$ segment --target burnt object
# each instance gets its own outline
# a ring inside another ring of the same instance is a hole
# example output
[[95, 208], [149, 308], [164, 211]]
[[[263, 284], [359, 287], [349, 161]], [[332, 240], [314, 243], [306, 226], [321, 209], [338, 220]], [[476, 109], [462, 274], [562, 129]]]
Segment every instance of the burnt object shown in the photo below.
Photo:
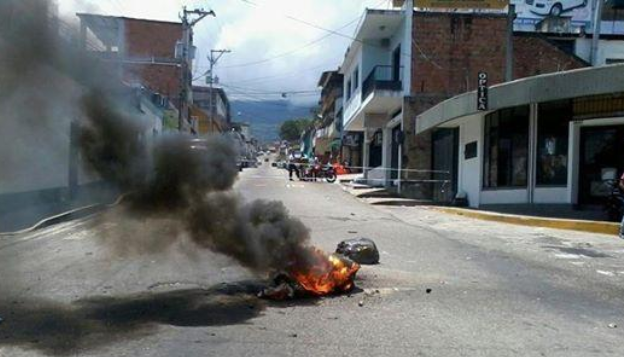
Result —
[[314, 248], [306, 258], [306, 264], [293, 264], [287, 272], [279, 272], [274, 275], [267, 287], [258, 293], [258, 297], [271, 300], [280, 301], [300, 298], [319, 297], [347, 293], [353, 289], [355, 276], [361, 266], [344, 256], [336, 254], [328, 255]]
[[303, 291], [302, 287], [293, 279], [285, 273], [278, 273], [273, 278], [270, 286], [267, 287], [258, 293], [258, 297], [278, 301], [289, 300], [302, 295]]
[[378, 249], [373, 241], [367, 238], [357, 238], [353, 239], [348, 239], [341, 242], [337, 245], [336, 253], [342, 255], [359, 264], [378, 264], [380, 258]]

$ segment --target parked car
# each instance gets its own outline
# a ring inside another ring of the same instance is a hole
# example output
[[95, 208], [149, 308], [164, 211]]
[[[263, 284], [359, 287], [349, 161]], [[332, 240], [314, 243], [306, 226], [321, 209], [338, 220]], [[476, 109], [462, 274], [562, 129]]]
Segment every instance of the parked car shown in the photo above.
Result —
[[586, 6], [588, 2], [585, 0], [524, 0], [529, 7], [529, 11], [535, 14], [545, 16], [549, 16], [559, 17], [562, 13], [570, 11], [576, 8]]

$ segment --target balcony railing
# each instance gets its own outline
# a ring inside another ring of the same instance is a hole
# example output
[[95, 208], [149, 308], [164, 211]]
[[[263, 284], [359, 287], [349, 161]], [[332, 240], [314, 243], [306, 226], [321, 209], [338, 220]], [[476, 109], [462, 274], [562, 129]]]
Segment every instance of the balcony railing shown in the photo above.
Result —
[[379, 90], [402, 91], [402, 83], [403, 67], [396, 67], [388, 65], [379, 65], [375, 66], [363, 83], [362, 88], [362, 96], [363, 100], [369, 96], [374, 90]]

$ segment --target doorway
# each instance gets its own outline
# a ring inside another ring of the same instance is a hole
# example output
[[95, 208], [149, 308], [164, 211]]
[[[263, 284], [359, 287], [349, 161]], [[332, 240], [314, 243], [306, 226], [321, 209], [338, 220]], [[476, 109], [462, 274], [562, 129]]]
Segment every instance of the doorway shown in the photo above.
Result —
[[458, 179], [458, 162], [459, 128], [445, 128], [435, 130], [433, 133], [432, 165], [434, 172], [431, 176], [433, 180], [433, 199], [437, 202], [451, 202], [454, 198], [457, 191]]
[[392, 81], [399, 81], [401, 80], [400, 75], [401, 77], [401, 47], [400, 45], [393, 51], [392, 58]]
[[373, 139], [369, 145], [369, 161], [368, 166], [372, 169], [376, 168], [382, 165], [382, 150], [383, 138], [382, 131], [380, 130], [374, 134]]
[[585, 127], [581, 128], [580, 143], [579, 174], [579, 203], [589, 205], [604, 204], [605, 200], [608, 196], [610, 191], [606, 179], [618, 179], [624, 169], [624, 125], [612, 126]]

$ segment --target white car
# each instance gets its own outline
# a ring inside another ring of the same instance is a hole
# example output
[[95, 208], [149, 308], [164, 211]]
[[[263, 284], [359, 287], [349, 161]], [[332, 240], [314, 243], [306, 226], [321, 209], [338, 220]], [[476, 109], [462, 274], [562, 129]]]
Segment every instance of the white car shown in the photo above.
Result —
[[585, 0], [525, 0], [525, 2], [528, 6], [530, 11], [535, 14], [545, 16], [549, 16], [559, 17], [563, 13], [574, 9], [580, 7], [586, 6], [588, 2]]

